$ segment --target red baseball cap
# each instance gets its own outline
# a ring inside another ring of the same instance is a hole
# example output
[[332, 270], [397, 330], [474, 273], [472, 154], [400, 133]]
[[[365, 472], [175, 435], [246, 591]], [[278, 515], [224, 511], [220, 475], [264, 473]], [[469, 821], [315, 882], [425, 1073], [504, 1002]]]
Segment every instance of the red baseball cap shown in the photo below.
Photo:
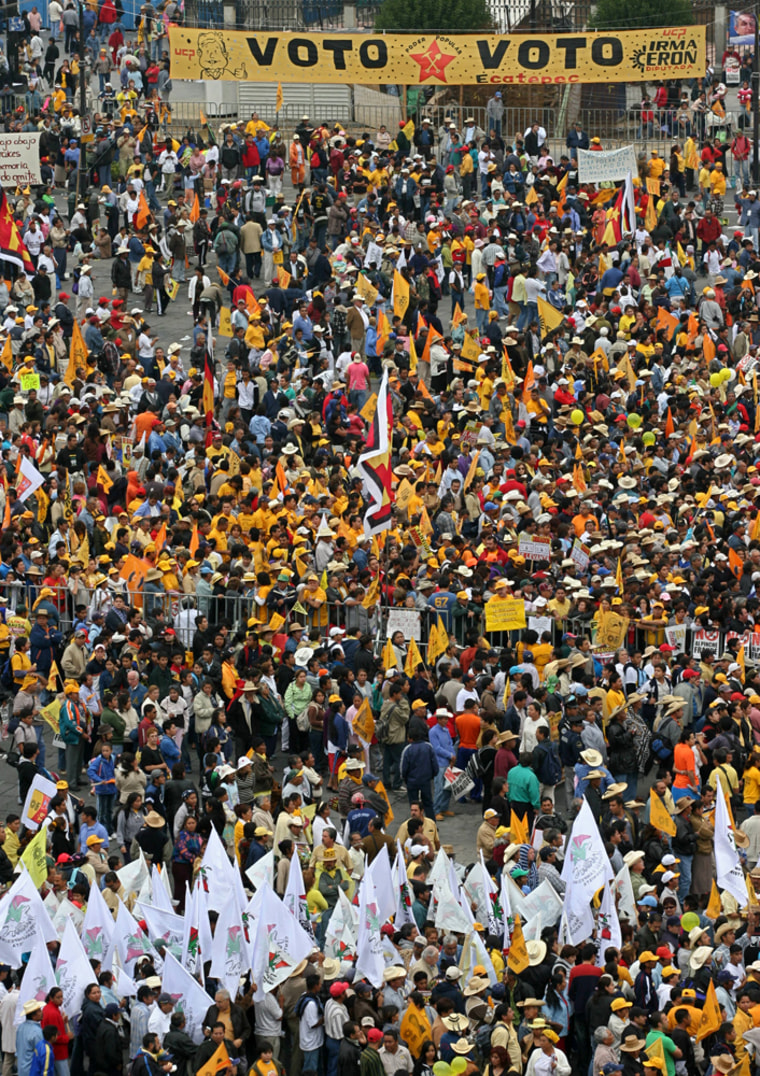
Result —
[[383, 1033], [379, 1029], [375, 1028], [370, 1028], [367, 1032], [367, 1041], [370, 1043], [377, 1043], [383, 1040]]

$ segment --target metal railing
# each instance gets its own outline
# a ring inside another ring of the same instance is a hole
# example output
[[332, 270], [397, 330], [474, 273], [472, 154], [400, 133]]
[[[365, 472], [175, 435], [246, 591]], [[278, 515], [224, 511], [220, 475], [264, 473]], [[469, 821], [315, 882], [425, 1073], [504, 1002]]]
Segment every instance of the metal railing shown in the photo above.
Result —
[[[187, 0], [184, 25], [202, 28], [247, 29], [254, 27], [259, 31], [289, 31], [306, 29], [325, 30], [346, 29], [346, 20], [343, 0], [228, 0]], [[374, 26], [376, 15], [380, 5], [376, 0], [357, 0], [354, 6], [354, 28], [370, 29]]]

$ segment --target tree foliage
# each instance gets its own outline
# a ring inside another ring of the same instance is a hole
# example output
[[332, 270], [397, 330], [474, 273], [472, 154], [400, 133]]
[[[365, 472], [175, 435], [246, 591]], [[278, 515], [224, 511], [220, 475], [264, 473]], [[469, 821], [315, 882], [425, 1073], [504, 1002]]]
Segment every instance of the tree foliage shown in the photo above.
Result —
[[493, 20], [486, 0], [384, 0], [375, 19], [375, 29], [390, 31], [399, 30], [443, 33], [483, 31], [493, 29]]
[[617, 30], [643, 28], [650, 29], [671, 26], [687, 26], [693, 24], [694, 18], [691, 0], [670, 0], [666, 5], [660, 0], [598, 0], [595, 11], [590, 21], [593, 29], [600, 30]]

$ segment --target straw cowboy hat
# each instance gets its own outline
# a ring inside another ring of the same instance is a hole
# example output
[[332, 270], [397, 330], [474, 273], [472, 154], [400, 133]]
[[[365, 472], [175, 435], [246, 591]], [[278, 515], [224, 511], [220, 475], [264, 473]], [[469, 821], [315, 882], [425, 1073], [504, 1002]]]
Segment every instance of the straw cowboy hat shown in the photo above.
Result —
[[700, 946], [694, 950], [690, 960], [690, 968], [697, 970], [703, 967], [707, 962], [711, 956], [714, 950], [711, 946]]

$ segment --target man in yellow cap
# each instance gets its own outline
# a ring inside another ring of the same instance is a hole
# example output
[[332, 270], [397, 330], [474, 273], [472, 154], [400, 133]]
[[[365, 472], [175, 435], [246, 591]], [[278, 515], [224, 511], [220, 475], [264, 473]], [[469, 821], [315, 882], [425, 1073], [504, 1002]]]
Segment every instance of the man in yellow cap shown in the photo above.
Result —
[[65, 700], [60, 712], [60, 734], [66, 745], [66, 772], [70, 789], [75, 790], [79, 789], [83, 762], [84, 743], [90, 738], [87, 709], [82, 705], [79, 696], [80, 685], [76, 680], [67, 679], [64, 684]]

